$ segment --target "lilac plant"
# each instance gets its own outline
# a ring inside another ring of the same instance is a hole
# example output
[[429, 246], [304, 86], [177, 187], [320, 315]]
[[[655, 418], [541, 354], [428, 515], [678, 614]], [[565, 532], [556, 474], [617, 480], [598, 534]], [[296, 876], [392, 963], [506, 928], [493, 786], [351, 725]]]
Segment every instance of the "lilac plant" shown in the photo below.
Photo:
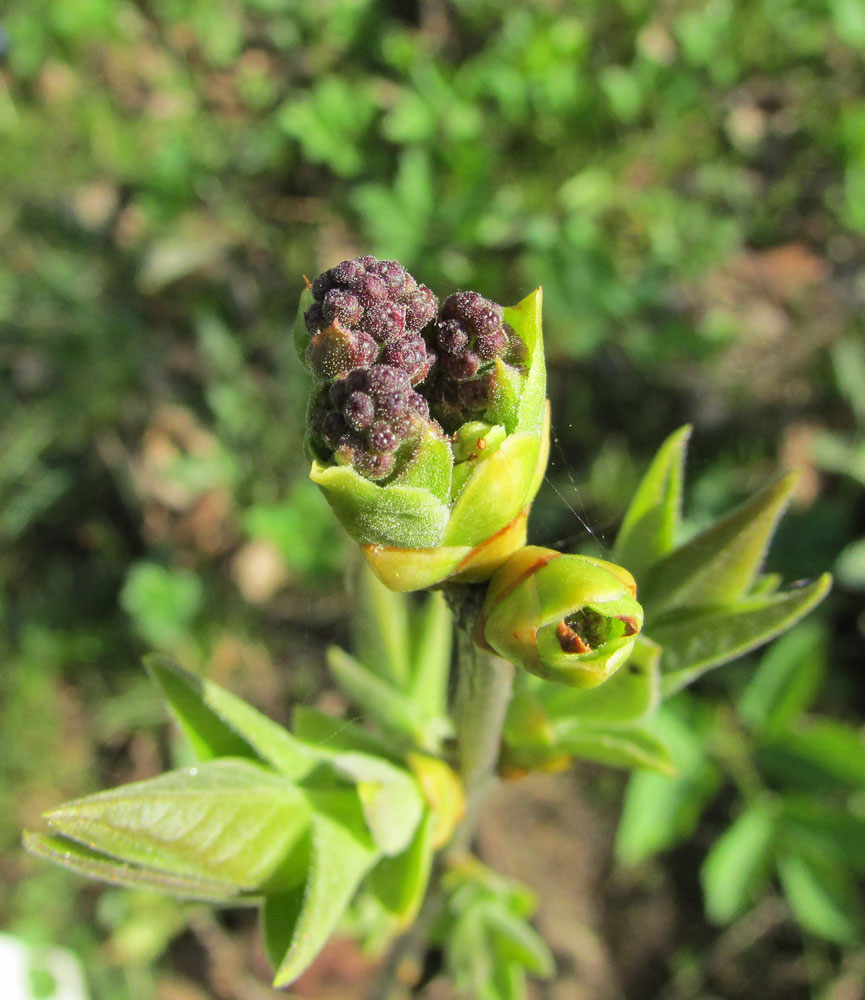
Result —
[[[348, 912], [357, 931], [374, 944], [398, 937], [373, 995], [386, 999], [403, 973], [403, 961], [435, 943], [440, 946], [459, 990], [483, 1000], [523, 997], [526, 976], [551, 974], [553, 958], [530, 924], [531, 896], [472, 857], [473, 834], [485, 793], [495, 776], [549, 768], [575, 757], [669, 774], [676, 767], [673, 753], [649, 724], [663, 701], [710, 670], [777, 636], [814, 607], [828, 591], [828, 576], [784, 592], [761, 568], [771, 536], [789, 498], [792, 480], [783, 478], [692, 538], [683, 538], [680, 509], [687, 428], [665, 441], [632, 498], [612, 553], [613, 562], [526, 545], [528, 511], [545, 473], [549, 428], [539, 290], [510, 308], [463, 289], [440, 301], [398, 263], [365, 256], [337, 264], [306, 285], [294, 331], [295, 346], [312, 379], [306, 436], [311, 475], [347, 532], [357, 541], [372, 571], [361, 582], [354, 656], [333, 647], [327, 656], [333, 677], [373, 728], [298, 706], [287, 730], [218, 686], [159, 657], [147, 667], [198, 758], [198, 765], [65, 804], [47, 815], [48, 832], [27, 834], [27, 848], [86, 875], [224, 905], [259, 905], [276, 986], [286, 986], [305, 970]], [[421, 606], [400, 592], [429, 590]]]

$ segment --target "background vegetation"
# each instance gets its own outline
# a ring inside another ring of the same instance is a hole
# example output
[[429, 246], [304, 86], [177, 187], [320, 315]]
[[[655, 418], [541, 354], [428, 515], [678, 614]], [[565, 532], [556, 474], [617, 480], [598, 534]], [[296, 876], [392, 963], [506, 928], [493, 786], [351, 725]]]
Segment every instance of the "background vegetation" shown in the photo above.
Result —
[[[307, 384], [288, 339], [302, 276], [363, 251], [398, 259], [441, 294], [466, 286], [508, 303], [543, 284], [556, 444], [532, 528], [539, 543], [605, 550], [646, 460], [676, 425], [694, 423], [687, 514], [695, 528], [765, 482], [779, 466], [802, 469], [797, 495], [769, 562], [793, 580], [834, 567], [839, 584], [788, 658], [810, 650], [808, 707], [861, 731], [865, 569], [865, 86], [865, 9], [860, 0], [583, 0], [514, 5], [495, 0], [401, 4], [367, 0], [8, 0], [0, 34], [0, 612], [0, 926], [28, 940], [69, 945], [83, 958], [97, 1000], [255, 999], [270, 995], [249, 924], [147, 896], [98, 889], [21, 855], [18, 831], [54, 803], [113, 783], [154, 774], [177, 750], [138, 663], [142, 651], [162, 648], [284, 720], [292, 700], [328, 699], [322, 647], [346, 636], [348, 549], [307, 476], [300, 445]], [[697, 796], [684, 825], [631, 845], [628, 873], [615, 872], [610, 847], [624, 782], [601, 768], [561, 778], [596, 849], [579, 891], [593, 903], [582, 927], [607, 957], [605, 978], [586, 960], [541, 996], [606, 997], [863, 997], [865, 958], [856, 922], [828, 934], [805, 902], [794, 920], [768, 872], [754, 907], [723, 933], [705, 916], [697, 877], [706, 851], [742, 808], [736, 773], [714, 761], [711, 794]], [[747, 733], [755, 711], [741, 695], [757, 658], [700, 685], [683, 712], [729, 765], [725, 732]], [[820, 792], [833, 782], [855, 822], [865, 822], [862, 739], [802, 752]], [[304, 995], [354, 997], [365, 960], [338, 949]], [[544, 804], [509, 788], [512, 816], [530, 815]], [[855, 910], [855, 886], [846, 882], [843, 913]], [[656, 854], [684, 835], [680, 852]]]

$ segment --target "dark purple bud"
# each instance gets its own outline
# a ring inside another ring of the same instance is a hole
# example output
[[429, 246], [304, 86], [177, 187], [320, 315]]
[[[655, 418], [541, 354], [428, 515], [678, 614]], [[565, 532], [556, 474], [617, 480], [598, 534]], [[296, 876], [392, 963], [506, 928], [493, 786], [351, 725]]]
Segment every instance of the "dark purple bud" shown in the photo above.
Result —
[[499, 328], [494, 328], [492, 331], [479, 334], [476, 338], [474, 348], [479, 358], [483, 361], [491, 361], [495, 358], [501, 356], [508, 345], [508, 341], [504, 332]]
[[312, 293], [314, 298], [317, 302], [321, 302], [325, 293], [334, 284], [334, 269], [323, 271], [313, 282], [312, 285]]
[[349, 396], [343, 407], [343, 414], [348, 425], [356, 431], [363, 431], [371, 425], [375, 417], [375, 409], [372, 399], [363, 392], [356, 391]]
[[480, 366], [480, 360], [476, 354], [470, 351], [465, 351], [460, 356], [444, 355], [440, 358], [440, 363], [444, 371], [453, 378], [460, 380], [470, 379], [476, 374]]
[[444, 351], [451, 354], [459, 354], [468, 346], [469, 336], [457, 320], [443, 320], [436, 325], [436, 339], [440, 348]]
[[401, 338], [404, 334], [406, 326], [405, 307], [391, 301], [387, 301], [367, 308], [363, 320], [363, 328], [380, 343]]
[[325, 322], [329, 324], [336, 320], [348, 327], [354, 327], [361, 318], [363, 311], [360, 301], [355, 294], [345, 288], [332, 288], [326, 292], [322, 301], [321, 310]]
[[377, 356], [378, 346], [367, 334], [345, 328], [338, 321], [314, 335], [307, 348], [306, 356], [307, 362], [314, 376], [321, 381], [331, 381], [342, 377], [354, 369], [366, 366]]
[[331, 448], [336, 448], [347, 430], [346, 423], [341, 414], [334, 411], [329, 411], [325, 416], [321, 425], [321, 439]]
[[364, 308], [368, 310], [377, 303], [384, 301], [387, 297], [387, 287], [382, 278], [368, 273], [362, 280], [358, 282], [355, 290]]
[[462, 381], [458, 383], [458, 390], [459, 406], [462, 411], [469, 414], [481, 411], [488, 406], [492, 398], [494, 383], [494, 376], [491, 372], [481, 377]]
[[326, 324], [324, 319], [322, 307], [319, 302], [315, 302], [306, 312], [304, 316], [306, 328], [310, 334], [314, 334], [323, 328]]
[[358, 455], [354, 465], [359, 473], [372, 480], [383, 480], [394, 470], [395, 458], [393, 452], [374, 453], [368, 452]]
[[341, 435], [336, 443], [334, 459], [338, 464], [345, 465], [354, 464], [360, 456], [364, 454], [365, 450], [365, 443], [363, 438], [357, 433], [350, 431], [346, 431]]
[[369, 440], [371, 448], [376, 452], [381, 453], [394, 451], [398, 444], [398, 438], [391, 426], [387, 423], [383, 421], [378, 421], [369, 429]]
[[406, 304], [406, 323], [410, 329], [421, 330], [435, 319], [438, 309], [438, 301], [431, 289], [424, 285], [420, 285], [409, 297]]
[[376, 271], [384, 281], [390, 295], [400, 300], [415, 291], [417, 284], [414, 278], [397, 261], [382, 261]]
[[414, 413], [417, 416], [424, 420], [428, 420], [430, 413], [429, 405], [426, 399], [417, 392], [411, 393], [407, 402], [409, 407]]
[[505, 324], [504, 329], [509, 341], [506, 353], [506, 358], [509, 363], [513, 365], [518, 366], [525, 364], [528, 359], [528, 351], [525, 343], [522, 339], [513, 329], [510, 325]]
[[332, 285], [340, 285], [352, 287], [362, 280], [366, 271], [365, 260], [374, 260], [374, 258], [358, 258], [344, 261], [325, 274], [330, 275], [330, 281]]
[[328, 394], [328, 398], [333, 407], [341, 410], [349, 394], [347, 386], [347, 380], [343, 378], [336, 381], [331, 385]]

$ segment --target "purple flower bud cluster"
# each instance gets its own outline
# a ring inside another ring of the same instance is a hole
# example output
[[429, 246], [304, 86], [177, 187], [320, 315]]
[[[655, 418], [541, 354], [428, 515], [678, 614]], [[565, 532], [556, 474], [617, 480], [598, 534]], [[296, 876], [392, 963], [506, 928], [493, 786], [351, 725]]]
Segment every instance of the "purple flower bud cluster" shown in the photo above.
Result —
[[419, 283], [396, 261], [379, 260], [371, 256], [363, 256], [340, 264], [324, 272], [313, 282], [312, 291], [315, 301], [303, 317], [311, 337], [307, 351], [307, 361], [315, 377], [328, 382], [344, 377], [354, 369], [368, 367], [376, 362], [406, 373], [414, 385], [424, 381], [433, 363], [434, 357], [422, 335], [423, 329], [436, 319], [438, 300], [429, 288]]
[[310, 441], [321, 458], [352, 467], [371, 480], [384, 480], [397, 468], [398, 452], [430, 430], [451, 432], [485, 412], [494, 397], [496, 374], [495, 361], [499, 358], [519, 367], [525, 359], [525, 344], [504, 321], [503, 307], [468, 290], [449, 296], [439, 314], [438, 301], [429, 288], [420, 284], [398, 263], [365, 256], [343, 262], [318, 276], [311, 286], [314, 301], [303, 317], [310, 335], [305, 358], [318, 384], [309, 412]]
[[473, 291], [463, 291], [451, 295], [443, 304], [440, 318], [431, 330], [436, 347], [437, 364], [427, 392], [435, 413], [449, 429], [481, 414], [491, 403], [495, 385], [495, 359], [500, 359], [519, 366], [525, 359], [525, 345], [510, 326], [504, 322], [504, 311], [501, 306]]
[[407, 373], [389, 365], [376, 364], [367, 369], [358, 368], [321, 391], [317, 404], [311, 410], [309, 425], [311, 437], [333, 453], [333, 458], [338, 464], [351, 465], [362, 475], [373, 480], [385, 479], [395, 468], [397, 451], [402, 444], [416, 438], [429, 424], [429, 407], [425, 399], [413, 389]]

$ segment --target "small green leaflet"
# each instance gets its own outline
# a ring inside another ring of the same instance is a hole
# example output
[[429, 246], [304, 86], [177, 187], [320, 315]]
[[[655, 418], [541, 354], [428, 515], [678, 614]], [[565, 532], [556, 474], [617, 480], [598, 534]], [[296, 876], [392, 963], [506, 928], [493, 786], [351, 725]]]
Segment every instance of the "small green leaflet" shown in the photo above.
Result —
[[724, 924], [739, 916], [752, 901], [768, 875], [771, 866], [773, 843], [776, 833], [775, 813], [763, 803], [754, 803], [748, 807], [714, 843], [702, 866], [700, 874], [707, 913], [714, 922]]
[[676, 775], [676, 767], [666, 744], [655, 735], [641, 728], [609, 727], [574, 722], [568, 725], [557, 726], [556, 750], [579, 758], [591, 760], [612, 766], [628, 768], [644, 768], [668, 775]]
[[625, 515], [610, 558], [615, 562], [627, 567], [640, 583], [648, 568], [673, 550], [680, 517], [683, 471], [687, 444], [692, 428], [687, 424], [672, 434], [661, 446], [639, 485]]
[[309, 872], [304, 889], [266, 898], [262, 914], [265, 943], [275, 972], [274, 987], [288, 986], [309, 966], [330, 936], [361, 881], [380, 856], [366, 829], [366, 824], [355, 797], [339, 793], [317, 793], [312, 822]]
[[674, 609], [719, 605], [739, 600], [745, 595], [757, 576], [775, 527], [789, 500], [796, 476], [789, 474], [764, 489], [731, 513], [715, 522], [689, 542], [679, 547], [648, 570], [639, 594], [649, 620]]
[[227, 884], [240, 891], [251, 892], [274, 886], [287, 886], [302, 877], [303, 858], [298, 854], [310, 820], [309, 802], [301, 791], [285, 779], [247, 760], [222, 759], [78, 799], [45, 815], [51, 831], [125, 863], [167, 874]]
[[145, 658], [145, 666], [167, 702], [198, 758], [204, 761], [226, 756], [251, 757], [270, 763], [286, 777], [300, 779], [309, 774], [318, 762], [317, 756], [282, 727], [219, 686], [184, 669], [163, 656], [152, 655]]
[[373, 869], [365, 883], [366, 887], [386, 910], [396, 918], [401, 926], [407, 926], [416, 916], [424, 897], [432, 868], [434, 853], [432, 845], [432, 836], [435, 825], [435, 817], [431, 811], [427, 811], [417, 829], [411, 843], [404, 852], [394, 857], [385, 857]]
[[666, 616], [665, 621], [648, 625], [647, 630], [651, 638], [661, 646], [662, 693], [665, 698], [691, 683], [708, 670], [727, 662], [770, 640], [793, 624], [815, 607], [825, 596], [831, 585], [831, 576], [825, 574], [813, 582], [779, 594], [746, 598], [733, 604]]
[[112, 858], [66, 838], [38, 833], [25, 832], [22, 845], [32, 855], [57, 863], [78, 874], [132, 889], [149, 889], [182, 898], [216, 904], [257, 905], [260, 900], [254, 896], [244, 896], [236, 886], [226, 882], [147, 869]]

